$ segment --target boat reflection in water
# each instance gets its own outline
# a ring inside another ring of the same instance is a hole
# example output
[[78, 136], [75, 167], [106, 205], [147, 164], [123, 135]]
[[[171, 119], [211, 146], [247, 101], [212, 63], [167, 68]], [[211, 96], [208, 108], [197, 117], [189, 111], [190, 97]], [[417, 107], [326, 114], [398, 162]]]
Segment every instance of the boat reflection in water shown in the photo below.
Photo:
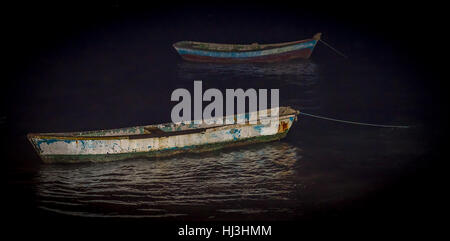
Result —
[[286, 105], [298, 108], [300, 111], [319, 110], [321, 105], [320, 90], [319, 86], [320, 82], [320, 66], [310, 60], [293, 60], [293, 61], [274, 63], [250, 63], [230, 64], [182, 62], [178, 63], [176, 71], [177, 78], [183, 81], [187, 85], [192, 85], [192, 80], [203, 80], [203, 84], [209, 88], [214, 88], [223, 89], [230, 88], [234, 89], [238, 86], [243, 89], [252, 88], [256, 89], [261, 88], [268, 89], [273, 88], [280, 89], [280, 101]]
[[270, 144], [259, 144], [237, 149], [160, 159], [141, 159], [115, 162], [65, 165], [44, 165], [40, 171], [37, 182], [37, 195], [39, 207], [43, 210], [68, 215], [96, 217], [120, 217], [181, 218], [215, 218], [220, 219], [222, 214], [229, 219], [233, 215], [246, 217], [250, 214], [269, 216], [276, 214], [283, 216], [294, 211], [289, 209], [289, 202], [295, 187], [295, 167], [300, 159], [300, 149], [285, 142], [275, 142]]
[[296, 60], [292, 61], [279, 63], [266, 63], [262, 64], [254, 63], [227, 64], [211, 63], [203, 63], [181, 62], [177, 65], [177, 71], [179, 79], [184, 79], [188, 81], [201, 78], [204, 80], [214, 79], [215, 77], [222, 80], [227, 76], [226, 81], [230, 80], [234, 78], [239, 78], [252, 77], [250, 78], [264, 77], [264, 80], [273, 80], [278, 79], [279, 76], [286, 80], [297, 80], [297, 84], [305, 84], [304, 81], [310, 82], [317, 79], [318, 75], [318, 65], [308, 60]]

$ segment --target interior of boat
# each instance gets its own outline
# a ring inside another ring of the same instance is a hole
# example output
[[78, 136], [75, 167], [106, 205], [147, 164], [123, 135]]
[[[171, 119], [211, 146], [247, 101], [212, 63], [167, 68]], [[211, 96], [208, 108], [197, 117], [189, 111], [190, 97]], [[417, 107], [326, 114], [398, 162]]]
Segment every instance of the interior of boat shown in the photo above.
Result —
[[[113, 129], [76, 132], [54, 133], [50, 133], [28, 134], [28, 139], [34, 136], [57, 137], [76, 138], [85, 139], [102, 137], [105, 138], [119, 137], [138, 138], [159, 137], [193, 133], [202, 132], [209, 128], [214, 128], [219, 126], [223, 126], [223, 124], [199, 124], [169, 123], [161, 124], [141, 126]], [[296, 115], [300, 112], [290, 107], [279, 107], [279, 115], [280, 117], [292, 115]], [[270, 109], [267, 110], [267, 115], [270, 116]], [[248, 118], [248, 113], [246, 113], [246, 118]], [[233, 116], [236, 120], [236, 115]]]

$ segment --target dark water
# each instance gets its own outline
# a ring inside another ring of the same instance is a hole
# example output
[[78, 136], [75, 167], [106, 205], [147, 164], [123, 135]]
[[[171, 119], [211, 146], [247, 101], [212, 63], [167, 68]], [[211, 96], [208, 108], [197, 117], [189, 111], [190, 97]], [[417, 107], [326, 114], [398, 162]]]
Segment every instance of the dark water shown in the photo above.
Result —
[[[191, 29], [198, 30], [197, 35], [181, 28], [183, 20], [174, 21], [175, 27], [165, 23], [164, 18], [158, 23], [136, 25], [126, 24], [78, 35], [73, 40], [36, 55], [21, 74], [21, 80], [12, 85], [15, 101], [4, 124], [13, 140], [9, 150], [11, 163], [7, 176], [9, 186], [17, 199], [23, 215], [52, 216], [147, 218], [158, 220], [296, 220], [316, 214], [333, 216], [341, 214], [341, 209], [389, 188], [427, 163], [433, 145], [429, 121], [431, 113], [426, 107], [429, 103], [430, 91], [423, 81], [423, 73], [400, 51], [392, 51], [392, 46], [381, 40], [368, 40], [367, 35], [354, 33], [352, 41], [344, 41], [349, 35], [333, 35], [332, 28], [324, 24], [321, 29], [329, 29], [338, 46], [349, 55], [349, 59], [341, 59], [320, 43], [310, 59], [268, 64], [215, 64], [183, 62], [170, 47], [173, 42], [189, 38], [207, 41], [219, 41], [219, 32], [202, 30], [202, 25], [193, 20], [185, 24]], [[113, 128], [170, 121], [170, 93], [177, 88], [193, 89], [193, 80], [203, 80], [203, 89], [250, 88], [280, 89], [280, 104], [292, 106], [308, 113], [355, 121], [399, 125], [413, 125], [408, 129], [392, 129], [355, 126], [317, 120], [302, 115], [282, 141], [206, 153], [158, 159], [140, 159], [106, 163], [92, 163], [68, 165], [42, 165], [25, 138], [27, 132], [54, 132]], [[310, 36], [313, 31], [303, 29], [296, 31], [294, 26], [284, 25], [284, 30], [274, 22], [274, 29], [284, 34], [276, 37], [253, 30], [253, 35], [244, 26], [240, 40], [246, 42], [254, 41], [251, 36], [264, 36], [266, 42], [289, 41]], [[237, 40], [237, 36], [227, 35], [220, 42]]]
[[[176, 220], [293, 220], [301, 217], [312, 209], [318, 209], [359, 198], [390, 183], [403, 169], [426, 152], [420, 141], [422, 127], [416, 116], [409, 109], [416, 97], [401, 90], [393, 90], [389, 79], [377, 83], [375, 78], [384, 78], [385, 74], [373, 77], [374, 72], [367, 66], [348, 66], [349, 62], [335, 61], [345, 71], [352, 71], [356, 68], [369, 68], [358, 75], [369, 75], [375, 82], [365, 83], [373, 96], [385, 96], [387, 88], [395, 98], [385, 102], [360, 93], [368, 91], [355, 88], [360, 79], [356, 78], [340, 84], [325, 69], [330, 67], [313, 59], [270, 64], [251, 64], [229, 65], [188, 63], [177, 60], [167, 76], [173, 76], [176, 87], [192, 88], [192, 80], [203, 80], [204, 89], [213, 87], [224, 89], [235, 85], [242, 88], [279, 88], [281, 95], [280, 102], [284, 105], [290, 105], [306, 112], [319, 114], [323, 113], [353, 120], [385, 123], [418, 125], [412, 129], [385, 129], [369, 127], [350, 126], [310, 119], [301, 116], [284, 141], [208, 153], [160, 159], [141, 159], [107, 163], [96, 163], [73, 165], [39, 165], [30, 181], [34, 191], [35, 207], [41, 211], [63, 215], [90, 217], [103, 217], [148, 218]], [[352, 85], [352, 90], [335, 94], [341, 103], [330, 103], [329, 93]], [[114, 109], [129, 108], [126, 103], [116, 103]], [[156, 86], [156, 90], [146, 89], [146, 95], [159, 94]], [[130, 122], [152, 118], [144, 114]], [[338, 106], [344, 113], [329, 109]], [[84, 86], [77, 90], [84, 93]], [[375, 107], [379, 112], [373, 113]]]
[[[158, 218], [196, 215], [196, 209], [201, 208], [216, 207], [203, 214], [213, 218], [234, 214], [245, 215], [261, 215], [265, 213], [278, 214], [293, 213], [289, 208], [283, 207], [283, 203], [289, 203], [293, 192], [308, 183], [296, 183], [294, 168], [301, 157], [299, 149], [287, 143], [280, 142], [272, 145], [262, 145], [237, 151], [228, 151], [205, 155], [161, 160], [148, 160], [142, 159], [104, 164], [80, 165], [75, 167], [59, 166], [44, 166], [37, 177], [37, 193], [39, 197], [39, 207], [49, 211], [59, 212], [70, 215], [95, 216], [144, 217]], [[237, 203], [246, 203], [246, 205], [234, 205]]]

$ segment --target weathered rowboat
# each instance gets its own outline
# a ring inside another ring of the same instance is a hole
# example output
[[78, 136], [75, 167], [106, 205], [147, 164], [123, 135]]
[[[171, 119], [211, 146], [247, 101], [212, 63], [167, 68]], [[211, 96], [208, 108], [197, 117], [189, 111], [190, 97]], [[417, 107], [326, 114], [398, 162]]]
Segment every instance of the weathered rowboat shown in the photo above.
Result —
[[297, 58], [301, 58], [305, 59], [309, 58], [316, 44], [320, 39], [322, 33], [317, 33], [312, 38], [298, 41], [272, 44], [261, 44], [255, 43], [246, 45], [236, 44], [224, 44], [186, 41], [176, 42], [173, 46], [184, 60], [199, 62], [213, 62], [228, 63], [251, 62], [273, 62], [287, 60]]
[[[270, 116], [261, 117], [258, 111], [258, 120], [254, 125], [248, 122], [249, 114], [245, 114], [246, 122], [239, 124], [198, 124], [172, 123], [152, 125], [106, 130], [64, 133], [50, 133], [28, 134], [27, 137], [42, 160], [47, 163], [61, 162], [65, 163], [74, 162], [86, 162], [120, 160], [139, 157], [166, 156], [188, 152], [198, 152], [214, 150], [226, 147], [243, 145], [252, 143], [273, 141], [285, 137], [299, 112], [289, 107], [280, 107], [278, 118]], [[236, 119], [236, 114], [230, 117]]]

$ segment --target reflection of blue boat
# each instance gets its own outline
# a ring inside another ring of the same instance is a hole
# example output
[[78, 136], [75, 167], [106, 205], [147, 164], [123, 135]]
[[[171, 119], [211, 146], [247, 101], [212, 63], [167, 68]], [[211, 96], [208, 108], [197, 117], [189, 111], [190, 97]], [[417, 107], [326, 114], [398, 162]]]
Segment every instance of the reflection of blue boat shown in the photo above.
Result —
[[[289, 107], [279, 107], [279, 117], [266, 116], [261, 118], [254, 124], [248, 123], [249, 115], [245, 114], [246, 123], [226, 124], [193, 124], [175, 123], [153, 125], [107, 130], [65, 133], [50, 133], [28, 134], [28, 138], [44, 162], [67, 162], [102, 161], [126, 159], [137, 156], [164, 156], [187, 152], [198, 152], [218, 149], [226, 147], [243, 145], [252, 143], [272, 141], [283, 138], [289, 130], [299, 112]], [[224, 117], [235, 119], [240, 117], [235, 115]], [[259, 111], [258, 116], [261, 116]]]
[[223, 63], [196, 63], [183, 61], [177, 64], [177, 70], [179, 78], [191, 81], [194, 78], [205, 80], [216, 79], [222, 79], [224, 74], [230, 76], [229, 78], [241, 77], [256, 78], [262, 77], [267, 78], [283, 76], [283, 80], [296, 79], [294, 80], [298, 81], [299, 76], [303, 82], [305, 77], [309, 80], [318, 78], [318, 67], [314, 62], [306, 60], [294, 60], [287, 62], [280, 62], [267, 64], [255, 63], [229, 64]]
[[178, 42], [173, 45], [173, 46], [182, 57], [185, 60], [197, 62], [221, 62], [225, 63], [246, 62], [274, 62], [298, 58], [306, 59], [310, 57], [315, 46], [321, 36], [321, 33], [317, 33], [313, 38], [297, 41], [273, 44], [258, 44], [256, 43], [247, 45], [233, 44], [203, 43], [205, 42], [184, 41]]

